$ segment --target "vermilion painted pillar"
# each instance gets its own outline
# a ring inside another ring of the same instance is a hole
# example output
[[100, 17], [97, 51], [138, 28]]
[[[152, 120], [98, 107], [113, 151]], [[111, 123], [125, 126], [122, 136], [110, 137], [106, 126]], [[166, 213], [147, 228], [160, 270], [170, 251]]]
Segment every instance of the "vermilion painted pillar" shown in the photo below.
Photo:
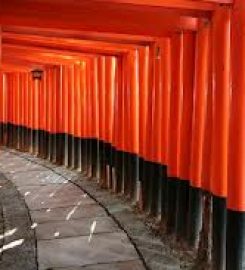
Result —
[[88, 121], [86, 111], [86, 95], [87, 97], [86, 90], [86, 63], [85, 63], [81, 66], [80, 71], [80, 75], [81, 81], [80, 79], [81, 95], [81, 143], [82, 163], [82, 168], [83, 172], [86, 168], [87, 160], [87, 154], [86, 156], [87, 151], [87, 147], [86, 138], [87, 138], [86, 129], [87, 124], [85, 123]]
[[59, 107], [59, 102], [58, 97], [59, 99], [60, 84], [59, 77], [60, 75], [58, 66], [55, 66], [54, 71], [53, 85], [54, 89], [53, 94], [53, 111], [52, 109], [53, 118], [52, 135], [52, 162], [55, 163], [56, 163], [58, 158], [57, 155], [57, 146], [58, 138], [57, 134], [59, 133], [59, 113], [58, 115]]
[[69, 115], [70, 117], [69, 110], [69, 99], [68, 95], [69, 83], [69, 67], [67, 66], [63, 66], [62, 73], [63, 80], [62, 85], [63, 91], [62, 89], [63, 99], [63, 105], [64, 123], [64, 164], [65, 166], [69, 166], [69, 160], [68, 162], [69, 152], [68, 138], [69, 130]]
[[123, 75], [122, 79], [123, 81], [123, 85], [124, 115], [124, 131], [123, 152], [123, 179], [122, 192], [127, 195], [129, 194], [130, 170], [130, 166], [131, 164], [129, 160], [129, 156], [132, 138], [133, 134], [131, 134], [131, 127], [130, 116], [131, 114], [130, 107], [130, 61], [129, 54], [123, 56], [123, 64], [122, 71]]
[[75, 135], [76, 115], [75, 95], [76, 88], [75, 90], [75, 67], [76, 66], [72, 65], [70, 67], [70, 74], [69, 72], [70, 80], [70, 85], [69, 89], [70, 97], [69, 95], [70, 113], [70, 131], [69, 135], [70, 145], [70, 167], [74, 169], [75, 169], [76, 158], [76, 154], [75, 156], [77, 146], [76, 144]]
[[74, 139], [73, 148], [73, 156], [74, 154], [73, 161], [73, 168], [78, 170], [80, 162], [81, 158], [81, 151], [78, 150], [81, 148], [79, 135], [79, 130], [81, 123], [81, 116], [80, 112], [81, 106], [80, 101], [81, 103], [80, 96], [80, 77], [79, 68], [80, 68], [78, 64], [76, 64], [73, 69], [74, 77], [74, 82], [73, 80], [74, 86], [74, 93], [73, 97], [74, 115], [74, 135], [73, 141]]
[[192, 124], [193, 102], [194, 76], [193, 76], [195, 69], [195, 33], [189, 32], [183, 33], [183, 71], [183, 107], [181, 116], [180, 131], [180, 139], [179, 162], [179, 180], [180, 180], [177, 192], [177, 222], [176, 226], [177, 236], [182, 238], [186, 238], [187, 226], [188, 200], [189, 196], [190, 163], [191, 155], [191, 136]]
[[74, 67], [73, 65], [69, 65], [68, 68], [68, 73], [67, 80], [68, 78], [67, 87], [68, 107], [68, 132], [67, 136], [68, 154], [68, 166], [72, 168], [73, 164], [73, 143], [74, 123], [74, 108], [73, 104], [74, 88]]
[[33, 83], [34, 87], [33, 92], [33, 111], [34, 115], [33, 120], [33, 132], [34, 150], [33, 154], [38, 155], [38, 150], [39, 140], [38, 136], [39, 122], [39, 113], [40, 115], [39, 108], [40, 108], [39, 101], [39, 93], [41, 90], [41, 84], [40, 80], [36, 79], [32, 79], [34, 80]]
[[236, 0], [232, 12], [232, 40], [231, 44], [232, 62], [232, 88], [230, 126], [229, 148], [228, 171], [228, 198], [227, 205], [228, 209], [227, 224], [227, 260], [226, 270], [243, 270], [245, 266], [245, 165], [245, 112], [245, 78], [244, 74], [245, 66], [245, 1], [241, 0]]
[[9, 134], [11, 138], [11, 146], [13, 147], [17, 147], [18, 128], [17, 124], [18, 124], [19, 105], [18, 103], [19, 95], [19, 81], [18, 74], [16, 73], [12, 73], [11, 76], [12, 82], [11, 80], [12, 94], [11, 98], [13, 103], [13, 105], [12, 110], [13, 108], [12, 117], [11, 128], [12, 132], [11, 133], [13, 134]]
[[33, 120], [34, 116], [33, 107], [33, 97], [34, 87], [33, 80], [31, 75], [30, 73], [29, 80], [29, 96], [28, 100], [29, 110], [29, 133], [30, 143], [29, 150], [32, 154], [34, 146], [33, 148], [34, 143], [33, 138]]
[[[18, 112], [17, 101], [18, 96], [16, 86], [16, 73], [12, 73], [11, 75], [10, 73], [11, 82], [10, 80], [11, 86], [11, 96], [9, 96], [12, 102], [12, 107], [11, 118], [10, 127], [11, 131], [9, 135], [10, 140], [11, 144], [11, 147], [14, 147], [16, 143], [16, 130], [15, 125], [17, 117]], [[14, 109], [15, 108], [17, 109]]]
[[148, 82], [147, 89], [148, 87], [147, 102], [146, 135], [144, 147], [144, 164], [143, 171], [142, 192], [143, 208], [146, 212], [150, 213], [151, 208], [152, 192], [152, 187], [153, 171], [152, 154], [153, 154], [152, 150], [152, 146], [153, 140], [152, 141], [153, 123], [153, 102], [154, 94], [153, 96], [154, 82], [154, 70], [155, 66], [154, 65], [156, 50], [155, 44], [151, 44], [149, 48], [148, 77], [147, 84]]
[[64, 110], [64, 94], [63, 96], [64, 88], [64, 83], [63, 85], [64, 80], [63, 75], [64, 77], [64, 69], [62, 65], [60, 66], [59, 67], [59, 79], [58, 102], [58, 112], [57, 110], [58, 118], [58, 129], [59, 133], [57, 135], [57, 161], [56, 161], [59, 165], [63, 164], [64, 158], [64, 123], [65, 119]]
[[160, 217], [161, 209], [161, 189], [163, 188], [162, 183], [163, 179], [162, 178], [162, 166], [161, 161], [163, 148], [162, 141], [163, 126], [162, 116], [162, 112], [164, 104], [164, 94], [162, 84], [163, 80], [162, 79], [162, 57], [164, 57], [161, 51], [162, 50], [161, 45], [161, 40], [159, 40], [156, 45], [156, 48], [154, 60], [154, 88], [152, 89], [153, 93], [153, 115], [152, 148], [153, 175], [152, 184], [152, 189], [151, 210], [151, 214], [156, 217]]
[[136, 200], [136, 188], [138, 181], [138, 166], [139, 144], [139, 57], [138, 50], [133, 50], [130, 55], [130, 67], [131, 73], [129, 78], [130, 82], [130, 90], [129, 94], [130, 102], [130, 129], [131, 137], [130, 154], [129, 161], [131, 162], [130, 175], [130, 192], [129, 194], [131, 199], [134, 201]]
[[149, 83], [148, 85], [149, 76], [148, 71], [149, 73], [149, 47], [147, 46], [148, 47], [143, 47], [139, 49], [139, 128], [140, 132], [139, 137], [139, 178], [140, 182], [139, 183], [138, 192], [136, 196], [138, 199], [141, 210], [143, 206], [142, 197], [142, 190], [143, 174], [145, 163], [145, 159], [146, 151], [145, 147], [147, 138], [147, 123], [148, 103], [148, 99]]
[[21, 74], [21, 94], [22, 98], [21, 105], [21, 126], [20, 143], [20, 148], [23, 152], [24, 148], [24, 143], [25, 125], [25, 116], [26, 112], [25, 101], [26, 92], [25, 85], [25, 74], [23, 71]]
[[111, 171], [112, 159], [112, 139], [114, 122], [113, 115], [114, 117], [113, 110], [114, 106], [115, 90], [115, 58], [113, 57], [106, 57], [105, 62], [105, 85], [106, 89], [105, 100], [105, 154], [106, 176], [106, 186], [111, 189], [112, 183], [111, 181], [112, 177]]
[[169, 116], [170, 112], [171, 84], [171, 41], [170, 37], [163, 40], [161, 48], [162, 68], [162, 89], [163, 95], [162, 118], [162, 143], [161, 162], [163, 166], [163, 184], [161, 192], [162, 192], [161, 218], [162, 222], [166, 222], [167, 214], [167, 171], [168, 159], [169, 137], [169, 128], [170, 120]]
[[23, 123], [22, 121], [23, 111], [23, 73], [19, 73], [18, 76], [18, 86], [19, 90], [18, 107], [18, 115], [17, 138], [17, 147], [15, 147], [19, 150], [21, 150], [22, 146], [21, 142], [22, 142]]
[[116, 147], [115, 168], [115, 182], [116, 180], [115, 187], [115, 191], [119, 193], [120, 192], [122, 192], [123, 188], [123, 152], [124, 140], [125, 136], [124, 131], [125, 126], [124, 125], [124, 95], [123, 90], [124, 92], [123, 71], [123, 58], [122, 56], [117, 58], [117, 64], [117, 111], [115, 111], [115, 116], [117, 120], [116, 123], [116, 134], [117, 140]]
[[28, 79], [28, 75], [27, 71], [24, 75], [24, 86], [23, 84], [24, 90], [24, 105], [23, 103], [24, 109], [24, 132], [23, 137], [24, 135], [23, 142], [23, 150], [26, 151], [28, 150], [28, 145], [29, 141], [28, 134], [28, 119], [29, 109], [28, 102], [29, 90]]
[[53, 84], [53, 78], [54, 76], [53, 67], [49, 67], [47, 71], [48, 81], [46, 88], [47, 86], [47, 97], [46, 95], [47, 101], [47, 130], [46, 128], [47, 138], [46, 146], [47, 156], [46, 156], [51, 162], [52, 156], [52, 135], [53, 117], [53, 105], [54, 107], [53, 100], [53, 89], [54, 91]]
[[31, 134], [32, 136], [31, 125], [31, 115], [32, 111], [30, 103], [31, 99], [32, 91], [31, 93], [32, 85], [32, 80], [31, 75], [32, 74], [28, 73], [28, 101], [27, 99], [28, 107], [28, 127], [27, 125], [28, 129], [28, 151], [31, 152], [32, 139]]
[[230, 105], [230, 70], [230, 17], [231, 11], [230, 7], [222, 7], [217, 9], [214, 15], [213, 22], [213, 81], [214, 85], [213, 94], [213, 109], [212, 148], [211, 165], [212, 163], [211, 178], [211, 191], [213, 195], [213, 252], [212, 256], [214, 269], [220, 270], [225, 268], [226, 219], [226, 209], [228, 162], [228, 143], [229, 127]]
[[95, 58], [91, 59], [91, 102], [92, 104], [91, 119], [93, 119], [92, 123], [91, 132], [91, 142], [92, 162], [91, 166], [92, 170], [92, 176], [95, 177], [97, 176], [98, 168], [98, 139], [99, 133], [98, 124], [99, 126], [98, 117], [98, 60], [96, 56]]
[[112, 146], [111, 144], [112, 150], [112, 160], [111, 158], [112, 166], [112, 170], [111, 174], [112, 178], [112, 190], [113, 192], [117, 192], [117, 160], [119, 136], [119, 116], [120, 118], [119, 107], [119, 64], [118, 66], [119, 61], [119, 57], [115, 57], [115, 70], [114, 93], [114, 97], [113, 116], [113, 121], [114, 123], [112, 133]]
[[191, 185], [189, 197], [189, 212], [188, 235], [190, 246], [197, 247], [201, 227], [202, 201], [202, 192], [201, 188], [202, 184], [203, 150], [204, 140], [204, 134], [207, 104], [207, 94], [209, 86], [209, 80], [208, 76], [209, 72], [209, 55], [210, 23], [207, 21], [200, 20], [197, 34], [196, 53], [195, 81], [194, 86], [194, 102], [192, 134], [191, 155], [191, 168], [190, 175]]
[[178, 179], [179, 175], [179, 166], [180, 144], [180, 138], [181, 118], [183, 102], [183, 32], [179, 33], [176, 33], [172, 36], [171, 41], [172, 45], [171, 56], [172, 63], [171, 67], [172, 73], [171, 92], [170, 103], [170, 112], [169, 135], [168, 164], [168, 209], [167, 228], [169, 232], [174, 232], [176, 227], [177, 193], [178, 186], [180, 183]]
[[105, 86], [105, 58], [106, 57], [102, 56], [99, 58], [98, 67], [98, 83], [99, 103], [99, 138], [100, 140], [99, 145], [100, 165], [100, 175], [101, 185], [103, 186], [105, 185], [105, 181], [106, 175], [105, 169], [104, 144], [105, 124], [106, 119], [105, 118], [105, 95], [106, 91]]
[[86, 98], [87, 117], [88, 121], [87, 122], [87, 176], [90, 177], [91, 177], [91, 164], [92, 160], [91, 145], [92, 133], [91, 135], [92, 129], [92, 121], [90, 121], [92, 114], [92, 85], [91, 78], [92, 74], [91, 67], [91, 60], [87, 62], [86, 72], [86, 76], [87, 100]]

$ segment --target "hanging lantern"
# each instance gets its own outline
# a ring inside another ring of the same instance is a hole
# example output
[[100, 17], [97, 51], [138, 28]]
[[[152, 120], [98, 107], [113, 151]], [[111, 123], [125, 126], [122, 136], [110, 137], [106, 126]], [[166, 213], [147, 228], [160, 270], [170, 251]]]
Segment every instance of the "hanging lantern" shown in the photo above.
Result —
[[41, 80], [43, 75], [43, 70], [39, 69], [35, 69], [31, 71], [33, 79], [34, 80]]

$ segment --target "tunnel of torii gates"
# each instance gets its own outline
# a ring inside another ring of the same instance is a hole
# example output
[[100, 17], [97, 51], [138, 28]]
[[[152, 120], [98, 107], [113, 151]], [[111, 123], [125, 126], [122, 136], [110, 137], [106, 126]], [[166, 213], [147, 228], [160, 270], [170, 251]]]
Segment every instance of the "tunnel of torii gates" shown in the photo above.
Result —
[[175, 236], [177, 240], [199, 253], [200, 247], [208, 247], [207, 261], [211, 257], [212, 269], [245, 270], [245, 0], [98, 0], [80, 1], [58, 0], [0, 0], [0, 13], [1, 38], [0, 47], [0, 145], [27, 151], [56, 163], [86, 172], [88, 177], [97, 177], [101, 186], [123, 195], [134, 202], [140, 210], [155, 219], [165, 233]]

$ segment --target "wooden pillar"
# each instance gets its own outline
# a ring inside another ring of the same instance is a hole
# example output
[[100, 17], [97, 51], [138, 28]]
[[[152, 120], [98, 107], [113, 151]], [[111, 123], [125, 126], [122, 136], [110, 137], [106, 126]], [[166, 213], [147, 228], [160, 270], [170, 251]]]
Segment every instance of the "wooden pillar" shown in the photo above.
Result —
[[175, 33], [172, 37], [171, 59], [172, 63], [171, 67], [172, 75], [171, 86], [170, 109], [169, 137], [168, 160], [168, 207], [167, 228], [169, 232], [174, 232], [176, 227], [176, 221], [177, 199], [177, 190], [179, 185], [181, 184], [178, 177], [179, 177], [180, 139], [181, 118], [183, 102], [183, 33], [181, 32], [179, 33]]
[[209, 55], [210, 23], [205, 20], [200, 20], [197, 34], [196, 45], [196, 60], [195, 69], [194, 96], [193, 119], [192, 133], [191, 156], [191, 161], [190, 176], [191, 184], [189, 198], [188, 236], [190, 245], [193, 247], [197, 247], [201, 227], [202, 201], [202, 189], [201, 191], [202, 179], [203, 151], [205, 130], [205, 123], [207, 107], [207, 96], [209, 85], [208, 75], [209, 67]]
[[230, 126], [229, 149], [228, 172], [228, 198], [227, 205], [228, 209], [227, 218], [227, 260], [226, 270], [240, 270], [244, 269], [245, 261], [245, 165], [245, 111], [245, 30], [245, 0], [236, 0], [234, 4], [232, 15], [232, 40], [231, 45], [232, 63], [232, 86]]
[[213, 42], [212, 46], [213, 50], [213, 108], [212, 147], [212, 151], [211, 162], [212, 166], [211, 175], [211, 190], [213, 197], [213, 228], [212, 237], [213, 243], [212, 256], [214, 269], [220, 270], [224, 269], [225, 265], [226, 227], [226, 208], [227, 186], [228, 147], [230, 100], [230, 7], [221, 7], [216, 10], [213, 19]]

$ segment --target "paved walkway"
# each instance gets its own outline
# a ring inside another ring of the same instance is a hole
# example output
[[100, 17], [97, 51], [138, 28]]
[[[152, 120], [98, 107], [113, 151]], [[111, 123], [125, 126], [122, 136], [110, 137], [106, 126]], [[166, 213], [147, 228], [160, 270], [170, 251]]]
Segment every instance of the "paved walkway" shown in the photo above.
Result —
[[0, 269], [29, 270], [35, 269], [46, 270], [76, 270], [80, 269], [95, 270], [130, 270], [141, 270], [145, 269], [134, 247], [124, 231], [120, 229], [114, 220], [107, 214], [103, 208], [77, 186], [68, 181], [73, 173], [61, 167], [56, 167], [56, 171], [26, 159], [22, 156], [10, 151], [0, 151], [0, 172], [4, 175], [0, 175], [0, 188], [5, 189], [2, 193], [4, 202], [0, 222], [0, 246], [0, 255]]

